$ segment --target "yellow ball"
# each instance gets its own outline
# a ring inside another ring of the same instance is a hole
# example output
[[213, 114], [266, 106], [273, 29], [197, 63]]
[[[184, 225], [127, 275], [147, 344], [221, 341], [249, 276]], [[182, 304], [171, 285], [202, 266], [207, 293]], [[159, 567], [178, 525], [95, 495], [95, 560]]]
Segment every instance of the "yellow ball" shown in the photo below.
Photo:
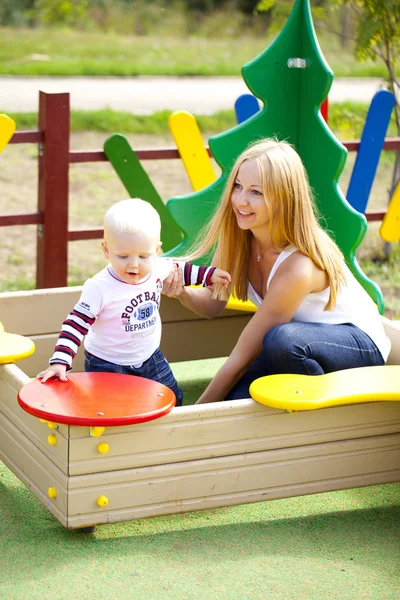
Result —
[[47, 440], [49, 445], [56, 445], [57, 441], [56, 435], [54, 434], [49, 434]]
[[105, 454], [109, 452], [110, 448], [108, 444], [104, 442], [98, 444], [97, 449], [101, 454]]
[[51, 487], [47, 489], [47, 494], [50, 499], [55, 499], [57, 495], [57, 491], [55, 487]]
[[94, 427], [90, 427], [90, 435], [93, 437], [99, 437], [104, 433], [105, 429], [105, 427], [100, 427], [92, 426]]
[[50, 422], [50, 420], [47, 424], [50, 429], [57, 429], [57, 424], [53, 422]]
[[104, 496], [99, 496], [97, 499], [97, 503], [99, 507], [104, 507], [108, 505], [108, 498]]

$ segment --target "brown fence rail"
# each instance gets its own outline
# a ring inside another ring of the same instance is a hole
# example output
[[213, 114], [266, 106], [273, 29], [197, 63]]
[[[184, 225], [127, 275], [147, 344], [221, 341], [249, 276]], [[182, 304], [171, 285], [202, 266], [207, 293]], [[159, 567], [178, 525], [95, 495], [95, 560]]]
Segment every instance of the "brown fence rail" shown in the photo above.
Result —
[[[38, 211], [33, 213], [7, 214], [0, 215], [0, 226], [25, 225], [37, 225], [36, 288], [63, 287], [67, 285], [68, 264], [67, 251], [68, 241], [100, 239], [103, 234], [103, 228], [76, 229], [68, 230], [69, 164], [96, 162], [104, 162], [109, 161], [102, 150], [82, 151], [70, 151], [70, 93], [50, 93], [39, 91], [38, 131], [16, 131], [9, 144], [35, 143], [39, 146], [38, 169]], [[134, 150], [140, 160], [181, 159], [177, 148], [158, 148], [156, 149], [140, 149]], [[400, 137], [385, 138], [384, 150], [400, 150]], [[387, 211], [367, 211], [366, 215], [367, 221], [381, 221]], [[342, 141], [349, 152], [358, 152], [360, 140]]]

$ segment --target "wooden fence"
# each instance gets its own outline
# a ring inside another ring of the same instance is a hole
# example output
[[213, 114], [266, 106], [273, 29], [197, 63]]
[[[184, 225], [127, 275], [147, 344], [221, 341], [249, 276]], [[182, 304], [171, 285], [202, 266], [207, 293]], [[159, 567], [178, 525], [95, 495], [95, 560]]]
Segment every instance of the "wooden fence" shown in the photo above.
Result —
[[[25, 225], [37, 225], [36, 288], [63, 287], [67, 285], [68, 264], [67, 257], [68, 242], [102, 238], [103, 228], [76, 229], [68, 230], [69, 174], [69, 165], [73, 163], [103, 162], [108, 160], [103, 150], [81, 151], [70, 151], [70, 93], [47, 93], [39, 90], [38, 130], [30, 131], [16, 131], [11, 140], [10, 144], [35, 143], [39, 145], [38, 170], [38, 208], [37, 212], [0, 215], [0, 226]], [[170, 159], [180, 159], [177, 148], [158, 148], [156, 149], [140, 149], [134, 150], [140, 160]], [[384, 145], [385, 150], [400, 150], [400, 138], [386, 138]], [[366, 212], [367, 221], [381, 221], [386, 211]], [[342, 142], [349, 152], [358, 152], [360, 140]]]

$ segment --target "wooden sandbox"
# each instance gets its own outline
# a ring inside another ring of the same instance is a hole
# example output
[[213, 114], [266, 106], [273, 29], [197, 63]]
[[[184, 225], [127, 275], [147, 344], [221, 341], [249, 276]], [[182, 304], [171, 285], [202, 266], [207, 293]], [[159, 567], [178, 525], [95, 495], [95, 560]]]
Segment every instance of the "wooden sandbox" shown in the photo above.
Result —
[[[165, 417], [139, 425], [107, 428], [100, 437], [95, 437], [88, 427], [57, 425], [54, 429], [22, 410], [17, 402], [18, 389], [45, 367], [54, 347], [62, 321], [79, 297], [81, 287], [0, 294], [0, 317], [6, 331], [29, 336], [36, 344], [35, 354], [19, 363], [0, 366], [0, 458], [66, 528], [71, 529], [146, 517], [400, 481], [400, 402], [381, 402], [342, 406], [293, 414], [259, 405], [251, 399], [213, 404], [175, 408]], [[177, 301], [164, 297], [161, 306], [163, 325], [162, 347], [170, 362], [227, 356], [251, 314], [227, 310], [218, 318], [211, 320], [204, 319], [185, 309]], [[392, 342], [389, 364], [400, 364], [400, 325], [384, 319], [385, 326]], [[74, 360], [74, 371], [83, 371], [83, 351]], [[101, 453], [98, 448], [103, 442], [108, 451]]]

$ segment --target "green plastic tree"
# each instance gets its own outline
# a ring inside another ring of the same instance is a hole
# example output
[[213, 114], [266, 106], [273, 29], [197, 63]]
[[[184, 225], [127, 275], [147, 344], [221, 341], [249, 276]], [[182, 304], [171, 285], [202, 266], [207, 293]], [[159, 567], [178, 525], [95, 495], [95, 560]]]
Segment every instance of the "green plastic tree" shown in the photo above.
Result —
[[379, 287], [365, 276], [356, 260], [356, 250], [363, 239], [367, 229], [367, 220], [349, 205], [338, 187], [338, 180], [346, 160], [347, 152], [343, 145], [335, 138], [320, 114], [320, 105], [327, 96], [333, 80], [333, 74], [326, 62], [318, 45], [312, 21], [309, 0], [296, 0], [293, 10], [281, 33], [267, 49], [242, 69], [243, 77], [251, 92], [264, 103], [263, 109], [250, 119], [228, 131], [211, 138], [209, 142], [212, 154], [222, 170], [221, 178], [203, 190], [189, 195], [171, 198], [167, 204], [168, 209], [184, 233], [184, 242], [170, 253], [186, 252], [201, 228], [208, 222], [220, 198], [228, 175], [237, 157], [251, 142], [264, 137], [275, 136], [294, 145], [302, 159], [315, 194], [323, 226], [329, 231], [340, 247], [351, 270], [383, 312], [383, 299]]

